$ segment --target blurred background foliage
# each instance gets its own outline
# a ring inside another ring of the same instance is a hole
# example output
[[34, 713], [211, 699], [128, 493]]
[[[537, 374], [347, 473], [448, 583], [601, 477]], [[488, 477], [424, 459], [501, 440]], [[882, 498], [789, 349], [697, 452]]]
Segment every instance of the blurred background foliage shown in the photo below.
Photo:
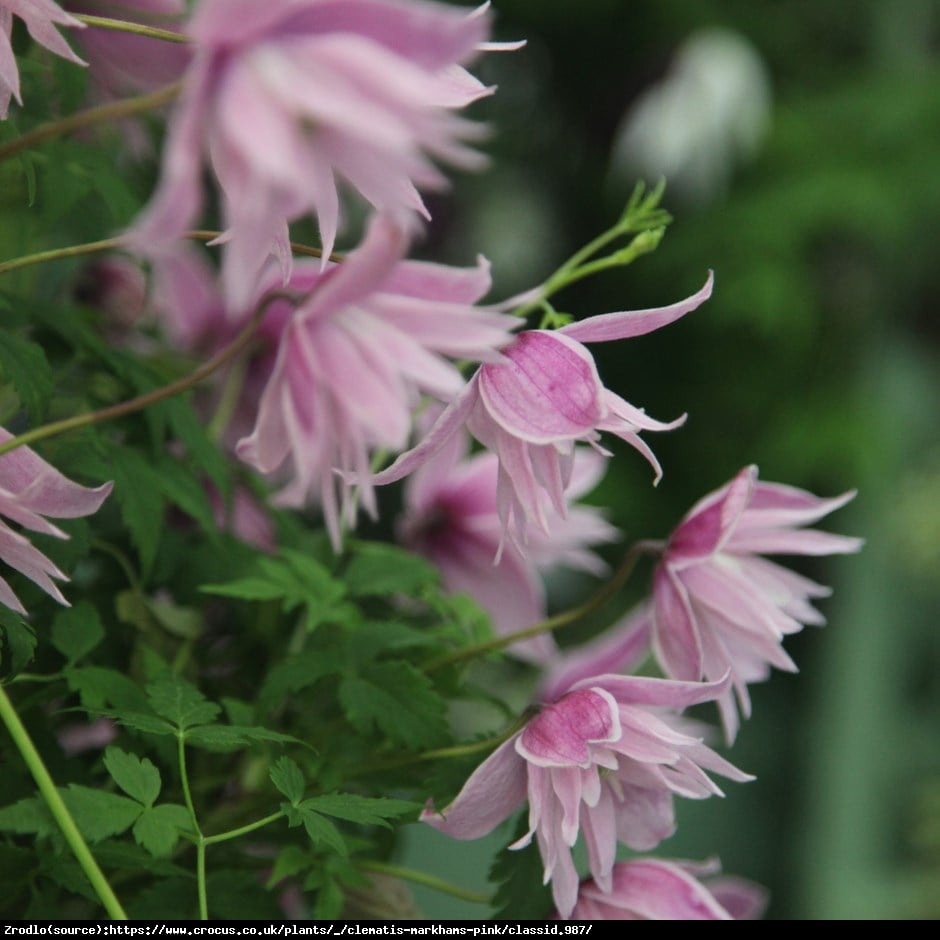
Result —
[[[940, 643], [938, 639], [940, 548], [940, 439], [938, 425], [940, 323], [940, 4], [934, 0], [801, 0], [771, 4], [740, 0], [588, 0], [498, 0], [499, 38], [529, 40], [521, 52], [487, 56], [480, 74], [501, 88], [484, 109], [494, 128], [492, 169], [480, 178], [463, 179], [435, 212], [436, 242], [465, 264], [468, 244], [493, 260], [498, 297], [532, 285], [616, 218], [636, 177], [668, 176], [664, 204], [676, 217], [656, 255], [571, 289], [559, 299], [560, 308], [580, 316], [670, 303], [699, 287], [710, 267], [717, 273], [714, 298], [684, 322], [639, 340], [593, 348], [607, 384], [664, 421], [688, 410], [687, 427], [651, 441], [664, 466], [665, 480], [653, 491], [645, 463], [623, 447], [593, 500], [606, 506], [627, 537], [662, 537], [695, 500], [753, 461], [767, 480], [787, 482], [829, 496], [857, 486], [860, 496], [825, 526], [868, 539], [862, 554], [802, 567], [836, 592], [821, 605], [830, 622], [787, 641], [801, 670], [754, 689], [754, 713], [730, 756], [759, 781], [730, 789], [726, 800], [682, 805], [679, 832], [658, 854], [675, 857], [721, 856], [725, 869], [769, 885], [775, 917], [895, 917], [940, 915]], [[632, 131], [633, 158], [624, 158], [624, 129], [663, 81], [673, 82], [665, 114]], [[482, 883], [487, 861], [435, 844], [438, 854], [453, 854], [454, 873], [471, 866]], [[644, 570], [632, 590], [637, 598], [646, 590]]]

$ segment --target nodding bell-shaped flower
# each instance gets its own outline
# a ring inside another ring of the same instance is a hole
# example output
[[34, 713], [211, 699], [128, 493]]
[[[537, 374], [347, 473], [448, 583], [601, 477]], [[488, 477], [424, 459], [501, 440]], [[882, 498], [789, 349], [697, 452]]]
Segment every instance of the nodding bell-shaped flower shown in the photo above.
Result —
[[375, 484], [391, 483], [408, 475], [436, 453], [464, 424], [473, 436], [498, 457], [498, 511], [504, 530], [524, 552], [527, 526], [533, 522], [545, 533], [549, 529], [545, 506], [549, 504], [563, 517], [566, 504], [564, 493], [571, 481], [576, 443], [587, 443], [608, 457], [599, 444], [602, 432], [614, 433], [647, 457], [659, 479], [662, 470], [640, 433], [668, 430], [683, 424], [684, 417], [670, 423], [660, 423], [603, 386], [592, 356], [583, 343], [604, 342], [643, 335], [681, 318], [707, 300], [712, 290], [712, 274], [698, 292], [674, 305], [646, 310], [618, 312], [591, 317], [553, 331], [537, 330], [520, 333], [512, 344], [502, 349], [502, 361], [485, 363], [440, 417], [421, 442], [372, 479]]
[[703, 744], [700, 738], [690, 736], [675, 713], [693, 705], [712, 700], [723, 693], [729, 680], [713, 683], [687, 683], [661, 679], [605, 675], [585, 679], [541, 712], [501, 746], [473, 773], [453, 802], [439, 813], [429, 806], [420, 818], [441, 831], [461, 840], [483, 837], [528, 799], [530, 831], [511, 848], [520, 848], [536, 838], [543, 861], [545, 882], [551, 881], [555, 904], [562, 917], [569, 916], [577, 901], [579, 879], [572, 858], [572, 849], [583, 832], [591, 874], [603, 891], [610, 893], [618, 841], [638, 851], [650, 850], [675, 831], [673, 795], [699, 799], [722, 794], [706, 770], [740, 782], [751, 779]]
[[340, 218], [339, 183], [348, 184], [379, 212], [427, 212], [418, 190], [447, 185], [435, 160], [472, 170], [483, 158], [466, 143], [480, 136], [480, 126], [459, 115], [461, 109], [492, 92], [462, 68], [485, 48], [490, 25], [486, 7], [473, 11], [425, 0], [201, 0], [186, 30], [198, 50], [184, 78], [185, 87], [171, 117], [160, 185], [149, 208], [128, 235], [128, 242], [142, 251], [181, 236], [196, 221], [203, 203], [202, 167], [208, 161], [219, 185], [225, 233], [222, 273], [227, 302], [237, 308], [248, 302], [267, 257], [277, 255], [289, 277], [288, 223], [310, 214], [318, 218], [324, 258], [331, 254]]
[[783, 637], [800, 631], [805, 624], [821, 625], [826, 621], [810, 601], [831, 594], [830, 589], [761, 556], [768, 554], [825, 555], [859, 551], [863, 540], [804, 528], [846, 504], [855, 496], [854, 490], [827, 500], [790, 486], [759, 482], [756, 466], [744, 468], [729, 484], [703, 498], [686, 516], [670, 537], [654, 576], [652, 645], [659, 663], [668, 676], [685, 681], [714, 680], [731, 672], [732, 686], [717, 699], [727, 739], [732, 742], [740, 725], [734, 694], [745, 717], [751, 713], [747, 684], [768, 679], [771, 666], [794, 672], [797, 668], [782, 647]]
[[650, 858], [643, 858], [619, 863], [614, 866], [610, 889], [605, 891], [593, 880], [583, 882], [579, 889], [577, 902], [570, 916], [576, 920], [733, 920], [755, 919], [761, 916], [767, 901], [767, 891], [756, 884], [741, 878], [713, 877], [720, 869], [716, 859], [698, 863]]

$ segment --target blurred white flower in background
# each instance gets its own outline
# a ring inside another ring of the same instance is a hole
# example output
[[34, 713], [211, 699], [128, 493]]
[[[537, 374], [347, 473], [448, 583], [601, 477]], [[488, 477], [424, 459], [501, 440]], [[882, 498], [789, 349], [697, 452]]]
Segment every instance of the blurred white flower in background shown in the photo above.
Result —
[[665, 176], [671, 196], [701, 206], [724, 194], [736, 166], [754, 157], [770, 126], [772, 99], [769, 72], [759, 53], [746, 37], [725, 28], [710, 28], [693, 33], [678, 50], [672, 65], [662, 82], [644, 91], [629, 108], [615, 136], [611, 158], [611, 180], [616, 187], [632, 188], [637, 175], [652, 183]]

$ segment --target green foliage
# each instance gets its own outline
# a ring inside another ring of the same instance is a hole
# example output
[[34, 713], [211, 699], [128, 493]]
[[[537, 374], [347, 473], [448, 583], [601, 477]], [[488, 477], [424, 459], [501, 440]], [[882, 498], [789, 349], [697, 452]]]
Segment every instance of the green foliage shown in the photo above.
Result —
[[0, 633], [4, 642], [3, 652], [0, 658], [0, 666], [6, 674], [12, 676], [23, 670], [32, 660], [37, 644], [35, 631], [17, 614], [0, 604]]
[[42, 346], [21, 337], [14, 333], [7, 332], [0, 341], [0, 378], [10, 383], [32, 422], [39, 423], [43, 420], [54, 390], [53, 374]]

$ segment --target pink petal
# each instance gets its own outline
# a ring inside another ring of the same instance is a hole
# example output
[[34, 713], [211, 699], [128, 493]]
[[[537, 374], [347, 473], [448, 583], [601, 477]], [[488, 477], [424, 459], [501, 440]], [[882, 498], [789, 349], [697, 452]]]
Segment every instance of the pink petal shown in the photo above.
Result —
[[731, 535], [738, 520], [748, 505], [757, 476], [757, 467], [747, 467], [738, 474], [732, 482], [693, 509], [672, 535], [667, 546], [667, 559], [672, 566], [679, 566], [687, 560], [702, 558], [720, 549], [723, 542]]
[[450, 836], [463, 840], [475, 839], [487, 834], [517, 809], [525, 799], [527, 790], [526, 763], [515, 751], [515, 736], [506, 741], [475, 770], [452, 803], [439, 814], [428, 808], [421, 815], [421, 820]]
[[694, 310], [711, 296], [714, 274], [710, 272], [703, 287], [697, 292], [684, 300], [666, 307], [635, 311], [618, 312], [594, 316], [565, 326], [558, 331], [581, 343], [602, 342], [639, 336], [653, 331], [671, 323]]
[[578, 440], [589, 434], [602, 417], [601, 385], [593, 359], [584, 347], [556, 333], [529, 331], [519, 335], [512, 345], [503, 350], [507, 363], [482, 366], [480, 377], [481, 398], [490, 416], [512, 436], [529, 443], [546, 444], [561, 440]]
[[654, 616], [653, 647], [655, 655], [669, 676], [686, 681], [694, 681], [702, 677], [702, 653], [698, 627], [690, 605], [688, 595], [679, 578], [668, 566], [660, 566], [654, 576]]
[[607, 691], [593, 688], [570, 692], [558, 702], [545, 708], [525, 726], [516, 743], [516, 751], [529, 762], [542, 767], [589, 766], [591, 761], [589, 743], [613, 741], [620, 736], [620, 724], [616, 702]]

